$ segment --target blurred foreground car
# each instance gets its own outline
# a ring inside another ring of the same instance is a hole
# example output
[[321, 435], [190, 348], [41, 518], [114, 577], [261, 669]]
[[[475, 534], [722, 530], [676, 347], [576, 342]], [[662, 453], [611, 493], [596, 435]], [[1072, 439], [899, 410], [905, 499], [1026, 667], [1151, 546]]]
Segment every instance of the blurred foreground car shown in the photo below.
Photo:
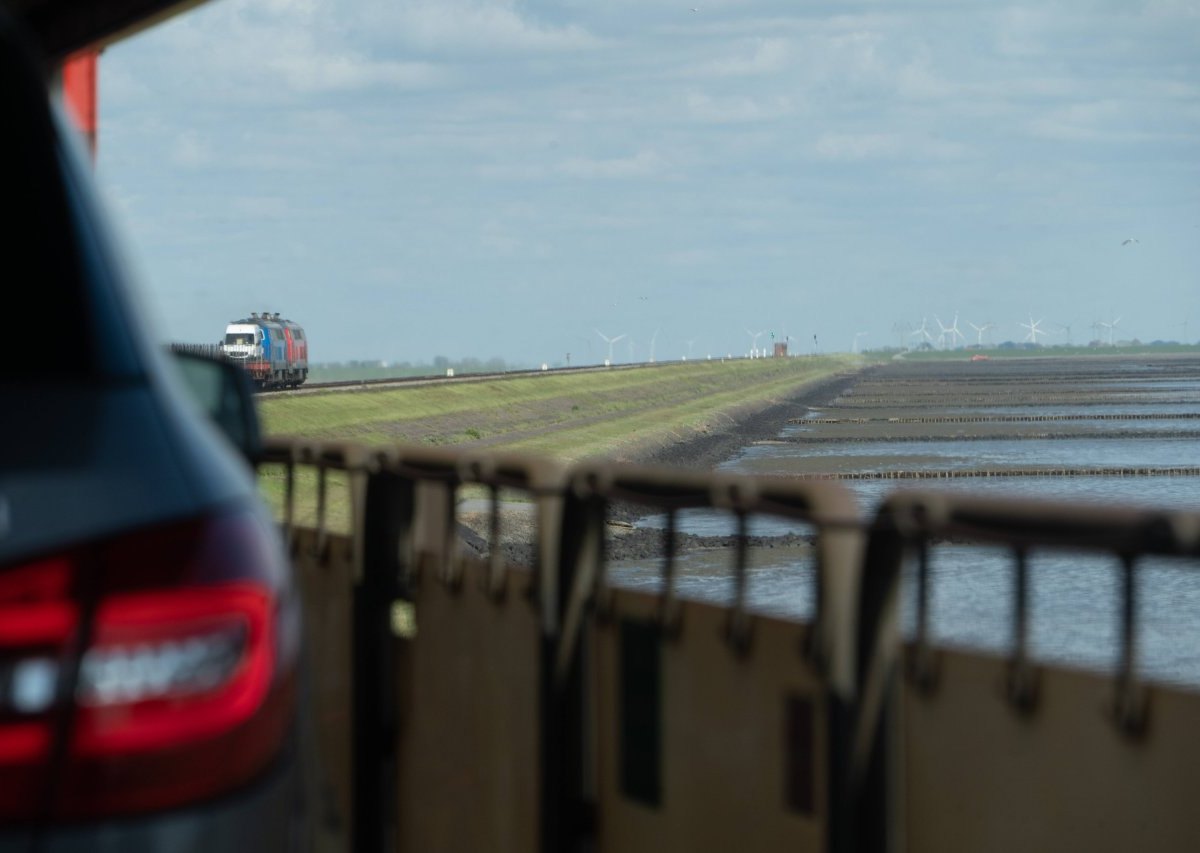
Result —
[[[5, 117], [0, 156], [8, 310], [0, 351], [0, 850], [274, 850], [294, 848], [300, 836], [296, 714], [301, 640], [298, 602], [276, 527], [257, 496], [251, 468], [233, 445], [252, 453], [256, 434], [252, 403], [235, 367], [191, 362], [187, 379], [144, 334], [69, 131], [50, 108], [42, 54], [0, 4], [0, 107]], [[203, 416], [188, 391], [206, 389], [226, 435]]]

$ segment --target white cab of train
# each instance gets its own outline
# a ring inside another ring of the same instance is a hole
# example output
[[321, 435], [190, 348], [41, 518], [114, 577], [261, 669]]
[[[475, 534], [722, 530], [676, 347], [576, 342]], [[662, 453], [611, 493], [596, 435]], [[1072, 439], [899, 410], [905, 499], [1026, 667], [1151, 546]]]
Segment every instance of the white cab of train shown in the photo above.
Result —
[[221, 351], [228, 358], [241, 361], [245, 360], [258, 361], [263, 359], [263, 331], [258, 325], [235, 323], [227, 326], [224, 339], [221, 345]]

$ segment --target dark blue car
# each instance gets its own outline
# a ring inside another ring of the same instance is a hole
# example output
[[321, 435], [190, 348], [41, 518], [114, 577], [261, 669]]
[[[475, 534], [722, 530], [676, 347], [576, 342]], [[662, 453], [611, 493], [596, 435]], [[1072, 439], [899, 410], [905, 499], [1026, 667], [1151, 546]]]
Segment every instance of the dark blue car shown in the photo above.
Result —
[[[0, 850], [299, 850], [304, 844], [298, 729], [302, 637], [297, 594], [275, 523], [257, 496], [253, 470], [230, 436], [251, 450], [255, 426], [250, 405], [221, 432], [189, 395], [183, 374], [151, 340], [129, 296], [73, 134], [49, 104], [49, 80], [60, 57], [170, 4], [17, 2], [0, 2], [0, 107], [6, 119], [0, 139], [5, 259], [20, 275], [26, 323], [9, 314], [0, 354]], [[189, 368], [198, 387], [242, 374], [215, 362]]]

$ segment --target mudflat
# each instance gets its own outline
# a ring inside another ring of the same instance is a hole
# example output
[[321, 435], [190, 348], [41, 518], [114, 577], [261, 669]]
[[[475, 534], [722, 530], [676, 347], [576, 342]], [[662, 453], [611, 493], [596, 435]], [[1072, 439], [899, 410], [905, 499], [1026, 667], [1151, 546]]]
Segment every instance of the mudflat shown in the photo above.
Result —
[[[707, 469], [730, 458], [749, 445], [760, 445], [764, 451], [739, 460], [737, 470], [749, 473], [804, 477], [877, 479], [1189, 477], [1196, 471], [1192, 442], [1200, 435], [1199, 356], [1169, 355], [1052, 357], [973, 361], [968, 358], [914, 361], [900, 359], [810, 387], [715, 432], [695, 435], [636, 455], [636, 461]], [[633, 508], [617, 506], [611, 512], [609, 555], [616, 560], [650, 559], [662, 553], [662, 531], [632, 526], [639, 514]], [[1137, 462], [1137, 453], [1127, 459], [1131, 440], [1166, 440], [1179, 452], [1165, 462]], [[676, 551], [727, 547], [732, 542], [678, 533]], [[1027, 442], [1049, 454], [1010, 461], [992, 449]], [[520, 520], [516, 517], [503, 545], [514, 561], [525, 557]], [[761, 547], [792, 546], [791, 537], [769, 537], [751, 544]]]

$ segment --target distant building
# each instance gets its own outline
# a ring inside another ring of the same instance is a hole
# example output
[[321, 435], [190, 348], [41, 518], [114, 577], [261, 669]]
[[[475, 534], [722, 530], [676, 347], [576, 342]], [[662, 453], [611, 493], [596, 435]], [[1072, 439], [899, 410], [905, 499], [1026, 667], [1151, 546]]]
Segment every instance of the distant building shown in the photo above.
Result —
[[787, 357], [788, 354], [787, 349], [787, 342], [774, 342], [773, 357]]

